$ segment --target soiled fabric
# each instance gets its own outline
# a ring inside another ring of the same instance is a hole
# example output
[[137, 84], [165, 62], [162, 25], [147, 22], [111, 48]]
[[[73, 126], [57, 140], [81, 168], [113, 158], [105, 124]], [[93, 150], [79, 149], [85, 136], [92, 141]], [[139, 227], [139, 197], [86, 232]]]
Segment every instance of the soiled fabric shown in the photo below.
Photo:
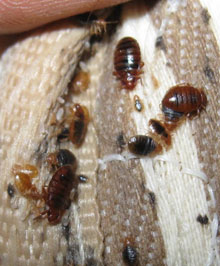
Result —
[[[121, 22], [117, 27], [116, 32], [94, 45], [89, 58], [84, 54], [88, 52], [90, 33], [88, 27], [78, 27], [71, 21], [67, 20], [18, 36], [1, 37], [0, 80], [0, 159], [1, 178], [0, 183], [0, 265], [126, 265], [123, 259], [123, 253], [129, 240], [137, 254], [137, 265], [219, 265], [218, 207], [219, 197], [219, 129], [220, 121], [219, 101], [219, 45], [220, 37], [218, 21], [220, 6], [219, 1], [192, 0], [158, 1], [150, 6], [144, 1], [134, 1], [122, 6]], [[60, 224], [53, 226], [49, 225], [47, 219], [34, 219], [44, 207], [44, 203], [24, 198], [14, 186], [14, 177], [11, 170], [14, 164], [32, 164], [37, 166], [39, 175], [32, 181], [39, 190], [50, 181], [53, 171], [46, 162], [47, 153], [56, 151], [60, 148], [68, 149], [74, 153], [78, 162], [77, 173], [87, 176], [87, 182], [79, 184], [77, 191], [73, 191], [72, 201], [69, 209], [64, 214]], [[162, 119], [161, 102], [168, 88], [181, 83], [189, 83], [193, 86], [204, 89], [208, 99], [206, 110], [193, 120], [185, 119], [171, 134], [172, 144], [168, 147], [161, 142], [163, 151], [159, 154], [140, 158], [129, 153], [126, 144], [132, 135], [150, 135], [149, 119]], [[113, 74], [114, 68], [113, 62], [114, 50], [119, 40], [127, 35], [135, 38], [139, 43], [144, 64], [141, 78], [132, 92], [120, 88], [120, 83]], [[76, 149], [70, 141], [57, 143], [57, 137], [73, 103], [80, 103], [89, 109], [90, 121], [84, 143]], [[70, 82], [79, 68], [90, 73], [90, 84], [87, 90], [76, 94], [70, 88]], [[142, 111], [138, 112], [135, 108], [135, 95], [139, 96], [143, 106]]]

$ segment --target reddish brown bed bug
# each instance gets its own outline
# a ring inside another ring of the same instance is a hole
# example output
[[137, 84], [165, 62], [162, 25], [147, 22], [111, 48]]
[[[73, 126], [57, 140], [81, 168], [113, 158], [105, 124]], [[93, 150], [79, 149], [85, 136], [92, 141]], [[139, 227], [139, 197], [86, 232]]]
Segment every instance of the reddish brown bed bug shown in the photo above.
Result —
[[112, 73], [121, 81], [122, 87], [128, 90], [133, 90], [135, 87], [138, 80], [139, 79], [142, 72], [141, 68], [142, 68], [144, 64], [141, 60], [141, 55], [140, 48], [138, 43], [134, 38], [130, 37], [124, 37], [124, 38], [120, 40], [116, 47], [114, 55], [114, 65], [115, 71]]
[[54, 174], [51, 180], [50, 181], [47, 189], [43, 188], [43, 198], [44, 198], [47, 209], [40, 214], [41, 215], [35, 218], [36, 219], [46, 214], [47, 216], [48, 222], [52, 225], [58, 224], [60, 221], [65, 211], [65, 210], [69, 208], [71, 202], [70, 197], [70, 193], [76, 183], [75, 173], [72, 166], [70, 165], [67, 165], [60, 167]]
[[144, 135], [138, 135], [131, 137], [128, 143], [128, 148], [131, 153], [142, 156], [145, 156], [152, 153], [159, 152], [163, 149], [162, 148], [161, 145], [157, 143], [154, 139], [148, 136]]
[[165, 120], [172, 122], [177, 122], [183, 115], [188, 117], [191, 118], [200, 113], [206, 107], [207, 103], [207, 98], [203, 90], [204, 89], [199, 89], [195, 88], [188, 84], [179, 84], [169, 89], [169, 90], [164, 97], [162, 101], [162, 110], [165, 116]]
[[79, 71], [75, 76], [73, 80], [70, 84], [70, 90], [77, 94], [82, 92], [86, 91], [89, 86], [90, 80], [90, 74], [88, 72], [84, 71]]
[[71, 109], [72, 117], [72, 118], [69, 129], [69, 138], [72, 143], [77, 147], [79, 147], [82, 143], [83, 142], [87, 131], [87, 127], [89, 122], [89, 114], [88, 109], [84, 106], [77, 103], [76, 104], [75, 103]]
[[139, 112], [141, 112], [143, 109], [143, 104], [140, 99], [138, 95], [135, 95], [134, 98], [134, 103], [135, 109]]
[[149, 124], [149, 128], [150, 126], [151, 131], [154, 135], [159, 136], [166, 145], [170, 146], [171, 144], [171, 136], [165, 125], [165, 123], [164, 125], [161, 121], [154, 119], [150, 119]]
[[15, 176], [15, 186], [24, 197], [35, 199], [40, 199], [41, 197], [41, 195], [34, 184], [32, 184], [31, 179], [35, 178], [37, 176], [38, 172], [37, 168], [35, 166], [31, 165], [28, 164], [23, 166], [17, 164], [13, 166], [12, 171], [12, 172]]
[[57, 169], [65, 165], [71, 165], [73, 169], [73, 171], [75, 171], [77, 167], [77, 161], [75, 156], [73, 153], [66, 149], [60, 149], [59, 151], [52, 153], [50, 153], [47, 157], [47, 161], [52, 167]]
[[137, 265], [138, 261], [138, 253], [135, 247], [134, 246], [133, 240], [130, 238], [126, 238], [124, 244], [124, 248], [122, 253], [123, 259], [126, 265]]

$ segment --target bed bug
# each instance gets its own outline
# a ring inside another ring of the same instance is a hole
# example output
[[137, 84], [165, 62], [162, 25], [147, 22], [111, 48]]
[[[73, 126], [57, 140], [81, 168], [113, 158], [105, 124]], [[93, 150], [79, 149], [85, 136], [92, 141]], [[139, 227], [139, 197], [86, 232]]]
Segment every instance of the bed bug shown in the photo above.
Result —
[[72, 143], [77, 147], [79, 147], [82, 143], [83, 142], [87, 131], [87, 127], [89, 122], [89, 114], [88, 109], [84, 106], [81, 105], [77, 103], [73, 105], [73, 106], [71, 109], [71, 113], [72, 119], [70, 123], [69, 130], [69, 138]]
[[124, 262], [128, 265], [137, 265], [138, 259], [138, 254], [135, 247], [134, 246], [133, 242], [130, 238], [126, 238], [125, 240], [124, 247], [122, 254]]
[[113, 73], [121, 82], [122, 87], [128, 90], [133, 90], [135, 87], [138, 80], [139, 78], [140, 80], [140, 75], [142, 72], [141, 68], [142, 68], [144, 64], [141, 60], [141, 55], [140, 48], [138, 43], [134, 38], [130, 37], [124, 37], [124, 38], [120, 40], [116, 47], [114, 55], [114, 66], [115, 70]]
[[17, 165], [17, 164], [13, 166], [12, 171], [12, 172], [15, 176], [15, 186], [24, 197], [35, 199], [40, 199], [41, 197], [41, 195], [34, 184], [32, 184], [31, 180], [37, 176], [38, 172], [37, 168], [35, 166], [27, 164], [28, 165], [21, 166], [23, 165]]
[[84, 71], [79, 71], [75, 76], [73, 80], [70, 85], [70, 89], [75, 93], [80, 93], [87, 90], [88, 87], [90, 82], [90, 74], [88, 72]]
[[77, 164], [76, 158], [73, 153], [66, 149], [60, 149], [59, 151], [52, 153], [50, 153], [47, 157], [47, 161], [53, 168], [57, 168], [61, 167], [65, 165], [70, 165], [72, 166], [74, 171], [76, 170]]
[[27, 175], [31, 178], [29, 179], [35, 178], [38, 174], [38, 169], [33, 165], [28, 164], [22, 165], [16, 164], [14, 165], [13, 166], [12, 171], [14, 174], [18, 174], [22, 173]]
[[204, 89], [199, 89], [195, 88], [188, 84], [181, 84], [173, 87], [169, 89], [169, 90], [164, 97], [162, 101], [162, 110], [165, 116], [165, 119], [172, 122], [177, 122], [183, 115], [188, 117], [191, 118], [196, 115], [200, 113], [206, 107], [207, 103], [207, 98], [203, 90]]
[[150, 119], [149, 124], [150, 130], [151, 128], [152, 133], [157, 135], [164, 141], [166, 145], [170, 146], [171, 144], [171, 137], [167, 129], [164, 124], [160, 121], [155, 119]]
[[128, 148], [131, 153], [138, 155], [145, 156], [154, 152], [160, 152], [162, 149], [161, 145], [157, 143], [154, 139], [148, 136], [144, 135], [137, 135], [132, 137], [131, 137], [128, 143]]
[[48, 185], [47, 189], [43, 188], [43, 198], [44, 198], [47, 209], [40, 214], [41, 215], [35, 218], [36, 219], [46, 214], [47, 216], [48, 222], [52, 225], [58, 224], [60, 221], [65, 211], [65, 210], [69, 208], [71, 202], [70, 197], [70, 193], [76, 183], [75, 173], [73, 167], [70, 165], [67, 165], [60, 167], [54, 174]]
[[134, 98], [134, 103], [135, 109], [139, 112], [141, 112], [143, 108], [143, 105], [139, 97], [140, 96], [135, 95]]

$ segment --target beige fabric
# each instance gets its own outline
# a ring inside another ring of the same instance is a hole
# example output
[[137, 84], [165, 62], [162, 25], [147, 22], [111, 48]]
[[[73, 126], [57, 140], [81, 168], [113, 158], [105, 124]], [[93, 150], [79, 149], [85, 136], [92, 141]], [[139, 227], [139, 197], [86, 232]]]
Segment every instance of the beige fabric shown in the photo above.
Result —
[[[0, 67], [1, 108], [0, 119], [0, 167], [1, 171], [0, 188], [0, 265], [125, 265], [122, 259], [125, 238], [129, 237], [133, 239], [138, 255], [139, 265], [219, 265], [219, 237], [217, 237], [219, 196], [219, 88], [219, 44], [218, 13], [220, 9], [218, 1], [192, 0], [166, 0], [158, 2], [150, 8], [145, 1], [135, 1], [123, 6], [122, 20], [115, 34], [106, 38], [94, 47], [91, 58], [80, 63], [80, 67], [90, 72], [91, 82], [87, 91], [77, 95], [68, 91], [68, 85], [83, 52], [88, 45], [89, 35], [88, 29], [74, 27], [74, 21], [64, 21], [18, 37], [2, 37]], [[61, 223], [55, 226], [48, 225], [47, 219], [36, 221], [32, 220], [36, 214], [34, 203], [24, 198], [16, 190], [14, 198], [10, 198], [7, 193], [8, 184], [15, 184], [11, 169], [14, 163], [29, 163], [37, 165], [40, 173], [34, 182], [39, 189], [50, 180], [52, 174], [45, 162], [47, 153], [59, 149], [54, 136], [59, 128], [59, 123], [65, 116], [69, 107], [74, 101], [88, 106], [91, 118], [85, 142], [80, 149], [75, 149], [71, 143], [62, 143], [60, 147], [68, 148], [76, 154], [79, 164], [77, 172], [88, 176], [88, 182], [79, 186], [77, 200], [72, 202], [70, 209], [65, 214]], [[197, 87], [204, 87], [208, 97], [208, 108], [196, 119], [184, 122], [172, 136], [172, 147], [161, 154], [150, 158], [131, 158], [126, 147], [120, 147], [117, 138], [122, 135], [126, 142], [134, 134], [148, 134], [148, 122], [150, 118], [161, 118], [160, 102], [169, 87], [186, 81]], [[119, 83], [112, 74], [113, 70], [113, 53], [118, 40], [125, 36], [132, 36], [139, 42], [144, 63], [144, 73], [135, 90], [131, 92], [119, 89]], [[144, 112], [138, 113], [134, 108], [134, 95], [139, 95], [144, 105]], [[209, 225], [202, 225], [195, 220], [199, 214], [209, 216]], [[50, 125], [55, 116], [57, 120], [56, 125]], [[156, 201], [151, 199], [154, 192]]]

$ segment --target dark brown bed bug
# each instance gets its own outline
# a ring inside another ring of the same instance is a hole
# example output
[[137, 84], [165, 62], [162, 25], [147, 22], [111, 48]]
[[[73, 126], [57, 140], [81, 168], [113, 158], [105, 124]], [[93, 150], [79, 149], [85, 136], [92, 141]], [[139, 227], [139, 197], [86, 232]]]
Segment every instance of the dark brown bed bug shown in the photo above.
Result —
[[137, 265], [138, 259], [138, 254], [136, 248], [134, 246], [133, 242], [130, 238], [126, 238], [125, 240], [123, 252], [122, 253], [123, 259], [126, 265]]
[[152, 133], [158, 135], [162, 140], [163, 141], [164, 141], [166, 145], [170, 146], [171, 144], [171, 136], [169, 132], [165, 126], [161, 121], [154, 119], [150, 119], [149, 124], [150, 130], [151, 128]]
[[169, 90], [164, 97], [162, 101], [162, 110], [165, 116], [165, 120], [172, 122], [177, 122], [183, 115], [188, 117], [191, 118], [200, 113], [206, 107], [207, 103], [207, 98], [203, 90], [204, 89], [199, 89], [195, 88], [188, 84], [179, 84], [169, 89]]
[[131, 137], [128, 143], [128, 148], [131, 153], [138, 155], [145, 156], [154, 152], [160, 152], [162, 149], [161, 145], [157, 143], [154, 139], [148, 136], [144, 135], [137, 135], [132, 137]]
[[82, 143], [83, 142], [87, 131], [87, 127], [89, 122], [89, 114], [88, 109], [84, 106], [77, 103], [73, 105], [73, 106], [71, 109], [71, 113], [72, 119], [70, 123], [69, 132], [69, 138], [72, 143], [77, 147], [79, 147]]
[[41, 195], [34, 184], [32, 184], [31, 179], [35, 178], [38, 174], [38, 171], [36, 167], [28, 164], [23, 166], [17, 164], [13, 166], [12, 171], [12, 172], [15, 176], [15, 185], [19, 192], [25, 197], [33, 199], [40, 199], [41, 197]]
[[114, 55], [114, 66], [115, 70], [113, 73], [120, 81], [122, 85], [122, 88], [124, 88], [128, 90], [133, 90], [135, 87], [138, 80], [139, 79], [142, 72], [141, 68], [142, 68], [144, 64], [141, 60], [141, 55], [140, 48], [138, 43], [134, 38], [130, 37], [124, 37], [124, 38], [120, 40], [116, 47]]
[[52, 153], [50, 153], [47, 157], [47, 161], [53, 168], [57, 168], [61, 167], [65, 165], [70, 165], [72, 166], [74, 171], [76, 170], [77, 165], [77, 161], [75, 156], [73, 153], [66, 149], [60, 149], [59, 151]]
[[47, 216], [48, 222], [52, 225], [58, 224], [60, 221], [65, 211], [65, 210], [69, 208], [71, 202], [70, 197], [70, 193], [76, 183], [75, 173], [72, 166], [70, 165], [67, 165], [60, 167], [54, 174], [48, 185], [47, 189], [43, 188], [43, 197], [45, 201], [45, 203], [48, 208], [44, 211], [39, 216], [34, 219], [36, 219], [46, 214]]

